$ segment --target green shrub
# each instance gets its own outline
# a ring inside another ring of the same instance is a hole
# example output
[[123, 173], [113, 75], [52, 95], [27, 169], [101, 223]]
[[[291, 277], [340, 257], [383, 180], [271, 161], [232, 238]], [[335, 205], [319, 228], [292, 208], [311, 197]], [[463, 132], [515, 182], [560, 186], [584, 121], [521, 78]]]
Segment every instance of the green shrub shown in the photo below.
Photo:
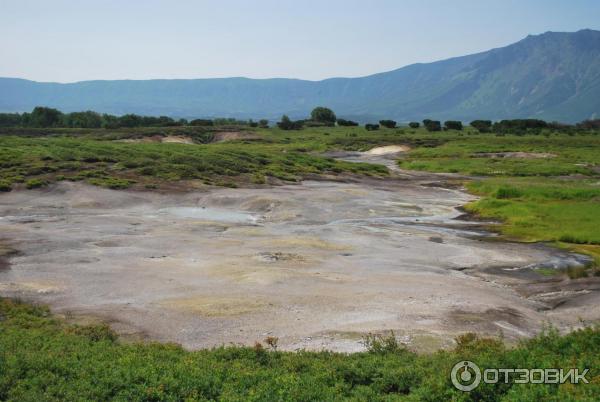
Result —
[[303, 128], [304, 122], [303, 120], [292, 121], [287, 115], [283, 115], [280, 122], [277, 123], [277, 125], [280, 129], [285, 130], [299, 130]]
[[388, 128], [395, 128], [397, 124], [397, 122], [393, 120], [380, 120], [379, 123], [382, 126]]
[[461, 121], [456, 121], [450, 120], [444, 122], [444, 128], [448, 130], [457, 130], [459, 131], [463, 129], [463, 126]]
[[110, 177], [105, 178], [93, 178], [87, 181], [91, 184], [102, 187], [113, 189], [125, 189], [130, 187], [133, 182], [129, 180]]
[[264, 175], [264, 174], [257, 172], [253, 174], [251, 178], [251, 182], [255, 184], [264, 184], [266, 183], [266, 179]]
[[35, 178], [37, 179], [33, 179], [27, 180], [25, 184], [27, 189], [32, 189], [39, 188], [43, 186], [47, 185], [47, 182], [43, 180], [39, 179]]
[[[371, 346], [367, 352], [346, 354], [323, 351], [280, 352], [275, 337], [265, 339], [269, 349], [258, 343], [253, 347], [227, 346], [188, 352], [173, 344], [117, 342], [114, 333], [106, 325], [74, 326], [52, 316], [47, 308], [4, 299], [0, 300], [0, 400], [174, 400], [290, 400], [315, 401], [348, 400], [360, 401], [423, 400], [435, 401], [450, 400], [523, 401], [542, 400], [595, 401], [600, 391], [598, 379], [600, 363], [600, 328], [585, 328], [563, 335], [551, 328], [512, 347], [505, 347], [500, 340], [481, 338], [473, 334], [458, 337], [456, 349], [421, 355], [405, 350], [392, 336], [369, 336], [366, 343]], [[451, 368], [461, 360], [470, 360], [484, 368], [591, 368], [587, 376], [590, 384], [556, 386], [543, 384], [483, 384], [469, 394], [453, 388], [450, 379]]]
[[406, 351], [406, 347], [398, 343], [398, 342], [393, 331], [390, 331], [390, 333], [386, 335], [380, 334], [374, 334], [370, 333], [363, 337], [363, 341], [362, 342], [368, 352], [378, 354], [405, 352]]
[[350, 120], [343, 119], [339, 118], [338, 120], [337, 118], [337, 124], [340, 126], [345, 126], [349, 127], [354, 126], [358, 126], [358, 123], [354, 121]]
[[8, 181], [4, 180], [0, 180], [0, 192], [7, 192], [11, 191], [12, 187], [12, 183]]
[[523, 192], [520, 190], [514, 187], [504, 186], [498, 188], [496, 192], [495, 197], [499, 199], [507, 199], [518, 198], [522, 196]]
[[423, 120], [423, 125], [427, 130], [428, 131], [433, 132], [437, 132], [442, 130], [441, 123], [440, 121], [436, 121], [428, 119], [424, 119], [426, 120]]
[[476, 129], [481, 133], [486, 133], [491, 132], [492, 122], [491, 120], [475, 120], [470, 122], [470, 126], [471, 126]]

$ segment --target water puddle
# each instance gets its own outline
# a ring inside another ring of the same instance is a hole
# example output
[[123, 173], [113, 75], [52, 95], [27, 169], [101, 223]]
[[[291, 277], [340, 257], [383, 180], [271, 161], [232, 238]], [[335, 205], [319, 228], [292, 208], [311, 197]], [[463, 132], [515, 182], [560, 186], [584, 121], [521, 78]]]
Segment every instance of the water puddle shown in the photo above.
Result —
[[257, 224], [260, 217], [248, 212], [238, 211], [233, 211], [215, 208], [197, 207], [167, 207], [169, 208], [164, 208], [159, 211], [162, 214], [169, 214], [179, 218], [186, 218], [229, 223], [252, 224]]

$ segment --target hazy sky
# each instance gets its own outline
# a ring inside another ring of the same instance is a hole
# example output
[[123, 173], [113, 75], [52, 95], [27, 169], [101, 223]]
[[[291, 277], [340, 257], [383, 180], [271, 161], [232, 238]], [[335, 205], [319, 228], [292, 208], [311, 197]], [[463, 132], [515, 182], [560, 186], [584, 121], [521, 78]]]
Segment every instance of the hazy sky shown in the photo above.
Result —
[[67, 82], [92, 79], [194, 78], [244, 76], [257, 78], [284, 77], [319, 79], [336, 76], [360, 76], [393, 69], [416, 62], [425, 62], [472, 53], [510, 44], [526, 36], [547, 31], [573, 31], [585, 28], [600, 29], [600, 1], [596, 0], [351, 0], [221, 0], [217, 1], [201, 0], [0, 0], [0, 77], [19, 77], [41, 81]]

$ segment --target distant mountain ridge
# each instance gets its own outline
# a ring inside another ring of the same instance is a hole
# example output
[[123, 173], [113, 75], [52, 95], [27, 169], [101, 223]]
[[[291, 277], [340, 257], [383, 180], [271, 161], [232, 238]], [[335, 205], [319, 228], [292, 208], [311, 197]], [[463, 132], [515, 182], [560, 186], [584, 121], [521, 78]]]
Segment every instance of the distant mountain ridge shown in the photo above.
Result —
[[429, 63], [411, 65], [391, 71], [358, 78], [333, 78], [320, 81], [275, 78], [271, 79], [228, 78], [204, 79], [85, 81], [65, 84], [37, 82], [13, 78], [0, 78], [0, 112], [28, 111], [39, 105], [55, 107], [63, 111], [92, 110], [115, 114], [134, 113], [148, 115], [165, 115], [175, 117], [199, 117], [278, 118], [284, 113], [294, 118], [306, 117], [314, 106], [330, 106], [339, 116], [364, 121], [390, 118], [400, 121], [419, 120], [426, 118], [468, 120], [483, 118], [497, 120], [505, 118], [535, 118], [571, 122], [600, 117], [600, 31], [583, 30], [573, 33], [550, 32], [528, 37], [511, 45], [475, 54]]

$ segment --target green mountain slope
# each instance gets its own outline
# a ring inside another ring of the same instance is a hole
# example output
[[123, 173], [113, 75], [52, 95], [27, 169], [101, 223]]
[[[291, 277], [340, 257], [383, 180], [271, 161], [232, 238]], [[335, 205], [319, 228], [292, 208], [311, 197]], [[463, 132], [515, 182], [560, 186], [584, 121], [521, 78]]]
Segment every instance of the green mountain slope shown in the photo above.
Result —
[[310, 81], [291, 79], [268, 79], [228, 78], [222, 79], [87, 81], [67, 84], [43, 83], [11, 78], [0, 78], [0, 111], [27, 111], [38, 105], [53, 106], [65, 111], [89, 109], [117, 114], [130, 113], [192, 117], [278, 118], [285, 113], [295, 117], [304, 117], [316, 105], [330, 106], [341, 116], [364, 121], [381, 118], [392, 118], [403, 121], [429, 117], [443, 119], [506, 118], [531, 117], [571, 122], [600, 117], [600, 31], [583, 30], [573, 33], [548, 33], [528, 37], [512, 45], [476, 54], [425, 64], [415, 64], [392, 71], [359, 78], [334, 78], [321, 81]]

